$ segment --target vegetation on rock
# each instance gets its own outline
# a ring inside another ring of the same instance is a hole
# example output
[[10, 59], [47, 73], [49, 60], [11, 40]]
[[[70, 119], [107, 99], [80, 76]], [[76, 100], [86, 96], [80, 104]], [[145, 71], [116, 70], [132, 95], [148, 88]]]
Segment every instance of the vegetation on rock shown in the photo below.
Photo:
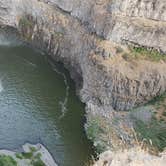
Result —
[[151, 50], [148, 49], [144, 47], [131, 47], [130, 45], [129, 50], [129, 52], [124, 52], [122, 56], [124, 59], [128, 60], [137, 59], [148, 60], [156, 62], [162, 61], [160, 60], [166, 61], [166, 54], [160, 53], [159, 51], [151, 49]]
[[19, 26], [28, 27], [32, 27], [33, 25], [31, 21], [26, 17], [25, 16], [21, 18], [19, 22]]
[[31, 40], [31, 39], [33, 32], [33, 27], [35, 23], [35, 22], [32, 17], [31, 15], [25, 15], [27, 16], [22, 16], [19, 21], [19, 27], [21, 32], [27, 41]]
[[97, 152], [99, 153], [103, 152], [106, 148], [106, 144], [102, 137], [102, 136], [105, 131], [105, 129], [104, 129], [106, 126], [105, 121], [102, 120], [105, 120], [101, 118], [103, 117], [95, 116], [90, 116], [92, 117], [88, 117], [90, 118], [86, 124], [86, 133], [88, 138], [93, 142], [95, 147], [96, 147]]
[[0, 155], [0, 166], [17, 166], [17, 162], [10, 156], [4, 155]]
[[138, 138], [142, 140], [143, 140], [150, 145], [154, 146], [156, 148], [160, 151], [164, 150], [164, 149], [166, 146], [166, 127], [164, 123], [165, 122], [160, 122], [155, 119], [154, 119], [148, 124], [147, 124], [141, 121], [136, 121], [136, 125], [135, 129], [138, 134]]
[[[165, 93], [161, 95], [157, 97], [156, 97], [151, 101], [147, 104], [147, 106], [151, 106], [154, 109], [151, 109], [152, 117], [150, 121], [149, 122], [145, 122], [141, 120], [136, 119], [135, 124], [135, 130], [140, 141], [145, 141], [148, 145], [152, 146], [151, 145], [156, 149], [160, 151], [163, 151], [166, 146], [166, 120], [165, 116], [166, 112], [166, 93]], [[142, 107], [142, 109], [144, 108], [145, 110], [145, 107]]]
[[[30, 152], [28, 152], [16, 153], [15, 155], [17, 159], [22, 160], [26, 159], [30, 160], [30, 162], [31, 166], [45, 166], [44, 162], [41, 160], [41, 153], [37, 152], [37, 151], [34, 147], [30, 147]], [[6, 166], [5, 164], [4, 166]]]

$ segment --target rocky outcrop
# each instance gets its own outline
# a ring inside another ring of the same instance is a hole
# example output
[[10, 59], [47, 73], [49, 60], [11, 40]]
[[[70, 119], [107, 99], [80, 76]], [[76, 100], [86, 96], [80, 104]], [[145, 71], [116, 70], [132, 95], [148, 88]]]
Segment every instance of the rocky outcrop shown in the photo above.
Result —
[[105, 152], [100, 155], [100, 157], [99, 161], [94, 164], [94, 166], [103, 166], [101, 165], [108, 166], [123, 166], [121, 165], [130, 166], [156, 166], [156, 165], [160, 166], [164, 166], [166, 161], [166, 152], [161, 153], [159, 156], [155, 156], [151, 155], [147, 152], [137, 147], [138, 148], [135, 148], [128, 150], [121, 151], [115, 152], [114, 153], [110, 151]]
[[[77, 88], [82, 101], [87, 105], [87, 112], [98, 112], [103, 116], [108, 119], [113, 109], [117, 110], [127, 110], [139, 105], [146, 103], [154, 97], [161, 94], [166, 91], [166, 62], [162, 59], [158, 62], [154, 62], [146, 59], [126, 60], [123, 55], [129, 51], [125, 44], [132, 44], [155, 49], [166, 54], [166, 15], [165, 11], [166, 1], [130, 0], [67, 0], [0, 0], [0, 23], [1, 27], [11, 27], [17, 30], [22, 38], [35, 47], [50, 54], [54, 60], [63, 62], [70, 72], [72, 77], [77, 83]], [[121, 51], [118, 50], [120, 46]]]
[[87, 26], [89, 31], [93, 32], [102, 37], [108, 40], [112, 40], [116, 42], [124, 43], [125, 42], [129, 42], [149, 47], [154, 47], [162, 51], [166, 51], [165, 45], [166, 41], [165, 37], [166, 27], [166, 22], [165, 24], [166, 18], [166, 5], [165, 1], [159, 1], [161, 0], [154, 1], [148, 0], [111, 0], [113, 1], [105, 0], [79, 0], [81, 1], [75, 0], [46, 0], [50, 3], [57, 6], [71, 15], [77, 18]]
[[[0, 160], [2, 164], [2, 165], [4, 164], [18, 166], [33, 166], [37, 165], [52, 166], [57, 166], [57, 165], [52, 157], [48, 151], [43, 145], [39, 144], [34, 145], [27, 143], [22, 147], [22, 152], [18, 152], [6, 150], [0, 150]], [[3, 157], [10, 158], [7, 160], [1, 161], [3, 158]], [[6, 161], [6, 162], [8, 161], [10, 163], [3, 163]]]

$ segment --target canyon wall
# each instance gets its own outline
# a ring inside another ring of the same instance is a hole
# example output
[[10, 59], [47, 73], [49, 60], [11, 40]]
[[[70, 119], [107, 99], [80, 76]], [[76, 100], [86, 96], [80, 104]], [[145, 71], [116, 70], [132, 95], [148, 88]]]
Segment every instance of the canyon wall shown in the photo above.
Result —
[[59, 7], [59, 8], [68, 13], [73, 17], [77, 18], [87, 27], [89, 32], [94, 32], [99, 36], [105, 39], [110, 40], [121, 43], [134, 43], [145, 46], [150, 47], [154, 47], [162, 51], [166, 51], [165, 44], [166, 40], [164, 36], [166, 29], [165, 30], [166, 25], [165, 20], [166, 22], [166, 2], [159, 0], [155, 1], [147, 0], [51, 0], [47, 0], [47, 2]]
[[[116, 52], [115, 47], [119, 44], [133, 43], [139, 45], [157, 49], [162, 52], [166, 52], [165, 48], [166, 40], [166, 10], [164, 10], [166, 6], [165, 1], [161, 1], [129, 0], [111, 0], [84, 0], [80, 1], [76, 0], [46, 0], [42, 1], [32, 0], [2, 0], [0, 3], [0, 24], [4, 26], [9, 26], [18, 30], [24, 39], [42, 49], [52, 55], [55, 60], [59, 60], [66, 64], [72, 73], [73, 77], [79, 81], [82, 85], [80, 93], [83, 102], [88, 103], [106, 106], [118, 110], [125, 110], [137, 105], [144, 103], [165, 91], [166, 87], [165, 63], [158, 64], [140, 61], [137, 65], [133, 65], [129, 62], [125, 62]], [[115, 59], [118, 62], [114, 63]]]
[[113, 110], [128, 110], [134, 107], [145, 104], [156, 96], [160, 95], [166, 91], [166, 64], [165, 60], [156, 61], [145, 59], [136, 59], [128, 60], [124, 55], [129, 53], [128, 45], [143, 47], [150, 49], [154, 49], [161, 53], [166, 53], [166, 1], [156, 0], [0, 0], [0, 22], [1, 28], [13, 28], [18, 31], [22, 39], [39, 49], [49, 54], [55, 61], [59, 61], [64, 63], [65, 67], [69, 69], [72, 77], [77, 82], [77, 89], [82, 102], [86, 103], [86, 107], [87, 113], [98, 114], [109, 119]]

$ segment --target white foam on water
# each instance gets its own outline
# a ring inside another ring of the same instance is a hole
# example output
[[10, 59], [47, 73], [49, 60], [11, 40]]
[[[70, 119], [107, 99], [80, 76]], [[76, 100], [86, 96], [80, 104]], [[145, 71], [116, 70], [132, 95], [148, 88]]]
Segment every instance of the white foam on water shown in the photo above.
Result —
[[63, 102], [62, 100], [59, 104], [61, 105], [61, 109], [62, 115], [61, 114], [60, 118], [64, 117], [65, 114], [67, 110], [67, 105], [69, 93], [69, 88], [65, 74], [62, 73], [63, 77], [64, 77], [64, 81], [66, 86], [66, 92], [65, 97]]
[[67, 79], [65, 74], [59, 71], [54, 67], [53, 70], [63, 77], [64, 78], [64, 82], [66, 87], [66, 91], [65, 95], [64, 100], [59, 102], [59, 103], [61, 107], [61, 113], [62, 113], [60, 117], [59, 116], [60, 119], [63, 118], [67, 110], [67, 106], [69, 93], [69, 86], [67, 82]]
[[0, 79], [0, 92], [4, 91], [3, 90], [2, 81]]
[[0, 34], [0, 46], [9, 46], [10, 45], [10, 41], [8, 39], [7, 41], [3, 34]]
[[19, 46], [21, 43], [16, 36], [16, 35], [13, 34], [13, 35], [9, 33], [9, 34], [5, 32], [0, 32], [0, 46], [11, 46], [9, 47], [15, 46]]

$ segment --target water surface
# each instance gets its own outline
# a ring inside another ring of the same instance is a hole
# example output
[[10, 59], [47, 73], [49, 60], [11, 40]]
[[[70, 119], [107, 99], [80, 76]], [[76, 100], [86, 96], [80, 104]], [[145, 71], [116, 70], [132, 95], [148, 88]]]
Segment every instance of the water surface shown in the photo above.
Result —
[[83, 129], [84, 113], [84, 106], [75, 95], [74, 84], [69, 78], [68, 74], [60, 64], [53, 67], [48, 63], [48, 59], [43, 55], [25, 46], [0, 46], [0, 47], [0, 149], [17, 149], [22, 146], [25, 142], [36, 143], [40, 142], [46, 146], [60, 166], [81, 166], [86, 165], [92, 153], [92, 147], [87, 139]]

